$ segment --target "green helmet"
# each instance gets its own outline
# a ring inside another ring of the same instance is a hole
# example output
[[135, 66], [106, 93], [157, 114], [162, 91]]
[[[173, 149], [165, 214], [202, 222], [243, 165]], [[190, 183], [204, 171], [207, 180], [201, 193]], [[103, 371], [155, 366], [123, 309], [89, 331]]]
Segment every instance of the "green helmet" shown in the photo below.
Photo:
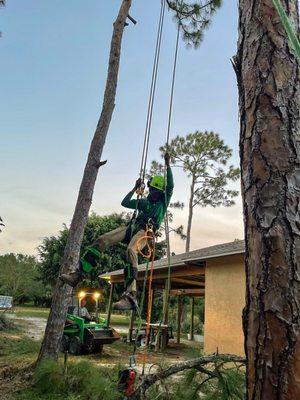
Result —
[[164, 191], [165, 189], [165, 181], [164, 177], [159, 175], [154, 175], [150, 180], [148, 184], [149, 186], [161, 191]]

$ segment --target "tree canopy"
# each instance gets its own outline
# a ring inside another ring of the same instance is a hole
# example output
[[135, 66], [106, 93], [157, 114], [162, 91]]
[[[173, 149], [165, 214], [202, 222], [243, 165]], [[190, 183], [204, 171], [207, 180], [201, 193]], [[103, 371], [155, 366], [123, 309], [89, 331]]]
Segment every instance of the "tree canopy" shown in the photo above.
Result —
[[[170, 153], [173, 165], [182, 168], [190, 180], [189, 213], [187, 228], [187, 232], [186, 251], [189, 251], [190, 243], [193, 209], [197, 206], [205, 207], [209, 206], [213, 207], [222, 206], [228, 207], [234, 205], [234, 198], [238, 195], [238, 191], [234, 190], [229, 186], [230, 182], [236, 181], [240, 175], [240, 170], [232, 165], [227, 166], [228, 162], [232, 155], [232, 151], [224, 142], [217, 133], [209, 131], [202, 132], [198, 131], [184, 136], [178, 136], [171, 140], [169, 146], [162, 146], [160, 149], [163, 155], [167, 151]], [[160, 163], [153, 160], [151, 170], [160, 170], [162, 167]]]
[[[65, 224], [57, 236], [46, 237], [38, 248], [41, 265], [41, 276], [44, 283], [49, 283], [53, 286], [57, 279], [59, 272], [69, 231]], [[82, 283], [82, 286], [98, 287], [105, 284], [98, 279], [99, 274], [114, 270], [123, 269], [128, 263], [126, 256], [126, 244], [119, 243], [107, 248], [102, 254], [97, 267], [95, 267]], [[125, 213], [117, 214], [117, 213], [105, 216], [100, 216], [92, 212], [88, 219], [83, 239], [81, 250], [81, 255], [86, 248], [94, 242], [97, 237], [122, 225], [126, 225], [129, 221], [129, 215]], [[160, 242], [157, 247], [156, 258], [160, 258], [164, 253], [164, 243]], [[144, 262], [141, 258], [139, 262]]]
[[182, 39], [190, 46], [199, 47], [200, 44], [203, 38], [203, 31], [208, 28], [211, 22], [211, 18], [222, 5], [222, 0], [199, 0], [190, 2], [181, 0], [166, 0], [169, 9], [175, 12], [174, 17], [175, 20], [179, 25], [182, 32]]
[[14, 297], [14, 302], [29, 301], [33, 301], [36, 303], [43, 303], [49, 296], [49, 291], [46, 285], [41, 282], [40, 277], [39, 265], [34, 257], [20, 254], [10, 254], [0, 256], [0, 294]]

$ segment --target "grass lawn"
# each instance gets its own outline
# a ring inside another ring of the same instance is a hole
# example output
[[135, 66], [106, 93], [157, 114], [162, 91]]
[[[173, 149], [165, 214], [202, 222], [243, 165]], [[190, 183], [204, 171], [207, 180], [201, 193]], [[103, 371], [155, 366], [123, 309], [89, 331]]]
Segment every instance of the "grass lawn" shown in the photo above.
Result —
[[30, 317], [43, 318], [47, 319], [49, 314], [49, 310], [50, 309], [46, 308], [27, 306], [16, 306], [18, 307], [14, 307], [14, 312], [17, 318], [18, 317]]
[[[22, 317], [30, 317], [43, 318], [47, 319], [49, 314], [49, 308], [45, 308], [30, 306], [18, 306], [14, 307], [14, 312], [16, 316], [17, 317], [21, 318]], [[111, 319], [111, 325], [126, 326], [128, 326], [130, 318], [128, 315], [126, 315], [112, 314]], [[99, 314], [103, 317], [107, 317], [105, 313], [103, 313]]]
[[[35, 380], [34, 369], [33, 365], [37, 358], [41, 342], [32, 339], [25, 334], [35, 323], [34, 321], [22, 320], [22, 317], [47, 317], [49, 310], [32, 307], [17, 307], [14, 311], [17, 317], [13, 320], [14, 326], [4, 331], [0, 331], [0, 399], [13, 400], [79, 400], [87, 399], [85, 395], [77, 393], [77, 388], [73, 390], [64, 389], [63, 393], [53, 393], [46, 395], [42, 386], [38, 391], [37, 386], [30, 386]], [[76, 365], [84, 370], [84, 365], [80, 366], [82, 362], [87, 362], [86, 366], [97, 379], [93, 379], [93, 386], [99, 379], [99, 375], [103, 380], [107, 376], [112, 376], [112, 382], [116, 379], [119, 366], [128, 364], [129, 357], [132, 353], [134, 347], [120, 340], [112, 345], [105, 345], [102, 355], [96, 354], [68, 357], [68, 364], [71, 369], [71, 374], [77, 374]], [[179, 346], [173, 343], [165, 354], [149, 352], [146, 357], [146, 373], [150, 365], [169, 364], [173, 364], [181, 360], [201, 355], [201, 347], [186, 342]], [[128, 324], [129, 317], [122, 315], [113, 315], [114, 325]], [[144, 349], [137, 349], [137, 367], [141, 368], [144, 355]], [[119, 399], [118, 394], [114, 392], [114, 385], [111, 394], [103, 394], [103, 400]], [[111, 378], [102, 382], [104, 386], [109, 384]], [[44, 389], [49, 392], [55, 383]], [[60, 366], [63, 362], [63, 355], [60, 355]], [[47, 379], [43, 379], [43, 385], [47, 383]], [[101, 389], [97, 383], [97, 392]]]
[[23, 332], [18, 329], [11, 329], [8, 331], [0, 332], [0, 368], [8, 367], [12, 367], [20, 365], [26, 365], [30, 364], [35, 361], [40, 347], [40, 343], [29, 338], [23, 334]]
[[0, 399], [11, 400], [80, 400], [91, 399], [95, 393], [99, 393], [100, 398], [104, 400], [121, 400], [120, 393], [117, 391], [116, 384], [118, 373], [117, 369], [97, 366], [92, 357], [88, 362], [86, 357], [69, 357], [68, 368], [68, 376], [64, 375], [63, 364], [63, 357], [61, 354], [59, 365], [49, 360], [45, 365], [43, 364], [36, 370], [34, 364], [37, 358], [41, 343], [28, 338], [23, 331], [25, 325], [18, 325], [19, 319], [15, 320], [16, 327], [4, 331], [0, 331]]

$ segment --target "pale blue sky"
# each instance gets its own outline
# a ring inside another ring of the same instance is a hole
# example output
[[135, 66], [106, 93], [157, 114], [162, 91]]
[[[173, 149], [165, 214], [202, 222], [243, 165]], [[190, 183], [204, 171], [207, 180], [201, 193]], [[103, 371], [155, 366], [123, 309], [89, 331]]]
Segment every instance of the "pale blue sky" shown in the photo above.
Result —
[[[89, 146], [100, 112], [113, 22], [121, 0], [102, 1], [98, 0], [7, 0], [7, 7], [0, 10], [0, 29], [3, 35], [0, 41], [1, 110], [0, 115], [1, 164], [0, 175], [0, 214], [7, 225], [0, 237], [0, 253], [11, 251], [34, 254], [43, 237], [57, 234], [63, 222], [70, 223]], [[127, 27], [124, 39], [116, 106], [104, 153], [109, 162], [100, 172], [95, 191], [92, 209], [101, 215], [121, 210], [120, 201], [136, 179], [139, 168], [160, 0], [144, 1], [134, 0], [131, 13], [138, 21], [137, 25]], [[180, 45], [172, 129], [172, 136], [200, 130], [216, 130], [234, 150], [233, 163], [238, 165], [238, 117], [236, 80], [230, 62], [230, 57], [235, 54], [237, 35], [237, 6], [235, 1], [224, 0], [224, 5], [214, 18], [199, 50], [186, 49], [184, 44]], [[197, 209], [194, 220], [192, 247], [197, 248], [242, 237], [241, 202], [238, 198], [237, 205], [229, 209]], [[167, 120], [167, 113], [176, 28], [169, 13], [166, 17], [149, 160], [158, 157], [158, 147], [164, 142]], [[187, 202], [188, 182], [179, 171], [175, 170], [175, 199]], [[180, 253], [184, 248], [184, 242], [172, 237], [173, 250]], [[185, 223], [187, 216], [185, 211], [175, 213], [176, 223]]]

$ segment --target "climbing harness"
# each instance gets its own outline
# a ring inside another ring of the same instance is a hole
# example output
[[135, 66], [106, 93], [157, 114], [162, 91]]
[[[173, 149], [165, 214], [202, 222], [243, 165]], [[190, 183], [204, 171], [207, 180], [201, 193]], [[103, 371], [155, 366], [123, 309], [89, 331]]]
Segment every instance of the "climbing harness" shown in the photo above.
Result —
[[273, 3], [279, 15], [280, 19], [289, 39], [289, 41], [294, 51], [299, 63], [300, 63], [300, 43], [296, 33], [290, 20], [280, 0], [273, 0]]
[[[137, 248], [139, 253], [142, 257], [146, 259], [150, 259], [152, 257], [154, 250], [154, 245], [155, 235], [153, 226], [151, 222], [148, 222], [146, 226], [145, 233], [145, 235], [140, 238], [137, 242]], [[147, 252], [148, 253], [144, 253], [144, 248], [146, 248]], [[144, 247], [140, 244], [143, 243], [145, 242]]]

